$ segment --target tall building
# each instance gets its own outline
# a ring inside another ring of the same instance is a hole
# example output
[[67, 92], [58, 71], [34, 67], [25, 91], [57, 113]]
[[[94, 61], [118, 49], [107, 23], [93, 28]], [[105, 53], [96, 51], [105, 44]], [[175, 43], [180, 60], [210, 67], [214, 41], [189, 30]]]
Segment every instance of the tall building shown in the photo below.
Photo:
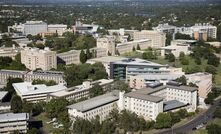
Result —
[[27, 113], [6, 113], [4, 114], [0, 114], [0, 132], [1, 134], [5, 134], [14, 133], [16, 131], [18, 131], [20, 133], [27, 133], [28, 128], [29, 114]]
[[97, 38], [97, 44], [96, 42], [97, 48], [102, 48], [106, 49], [106, 54], [109, 55], [115, 55], [115, 40], [113, 36], [107, 36], [105, 37]]
[[166, 42], [166, 35], [165, 33], [151, 30], [141, 30], [143, 31], [135, 32], [134, 33], [134, 40], [149, 39], [153, 42], [152, 43], [151, 47], [153, 48], [157, 48], [164, 47]]
[[53, 68], [57, 69], [57, 61], [56, 52], [52, 51], [49, 48], [45, 48], [44, 50], [41, 50], [37, 48], [25, 48], [25, 49], [21, 51], [21, 61], [27, 68], [31, 70], [35, 70], [39, 68], [41, 68], [43, 70], [49, 70]]
[[26, 23], [24, 23], [24, 35], [30, 35], [28, 34], [35, 35], [36, 35], [43, 32], [47, 32], [47, 23], [46, 23], [42, 21], [26, 21]]

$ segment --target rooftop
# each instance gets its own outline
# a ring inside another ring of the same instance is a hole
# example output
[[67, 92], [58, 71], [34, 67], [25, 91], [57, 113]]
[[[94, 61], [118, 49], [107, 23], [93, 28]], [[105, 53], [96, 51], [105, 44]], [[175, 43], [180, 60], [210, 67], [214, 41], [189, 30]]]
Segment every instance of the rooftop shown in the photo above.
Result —
[[33, 86], [31, 82], [23, 82], [19, 83], [14, 83], [12, 84], [17, 93], [21, 94], [22, 96], [25, 95], [38, 94], [49, 93], [56, 92], [62, 90], [64, 90], [68, 87], [63, 86], [65, 85], [60, 84], [52, 86], [47, 86], [43, 84], [34, 85]]
[[0, 101], [7, 95], [8, 91], [0, 91]]
[[125, 96], [135, 98], [149, 101], [154, 102], [158, 102], [163, 101], [163, 98], [155, 96], [153, 96], [146, 94], [142, 94], [138, 92], [134, 91], [135, 92], [132, 92], [125, 94]]
[[5, 122], [16, 121], [29, 120], [29, 114], [27, 113], [8, 113], [4, 114], [0, 114], [0, 122]]
[[124, 57], [114, 56], [107, 56], [105, 57], [96, 58], [90, 59], [89, 58], [88, 63], [91, 62], [98, 62], [107, 63], [119, 61], [124, 59], [128, 59]]
[[85, 112], [98, 107], [104, 105], [118, 100], [119, 98], [119, 94], [118, 96], [119, 91], [115, 90], [115, 91], [102, 95], [86, 100], [72, 105], [70, 105], [66, 108], [73, 109], [75, 109], [81, 112]]
[[136, 40], [122, 43], [117, 44], [117, 48], [118, 47], [131, 44], [135, 43], [139, 43], [148, 41], [152, 41], [149, 39], [142, 39], [140, 40]]
[[169, 100], [171, 101], [167, 101], [163, 103], [164, 105], [163, 111], [165, 112], [168, 111], [179, 108], [183, 107], [189, 104], [186, 104], [177, 100]]

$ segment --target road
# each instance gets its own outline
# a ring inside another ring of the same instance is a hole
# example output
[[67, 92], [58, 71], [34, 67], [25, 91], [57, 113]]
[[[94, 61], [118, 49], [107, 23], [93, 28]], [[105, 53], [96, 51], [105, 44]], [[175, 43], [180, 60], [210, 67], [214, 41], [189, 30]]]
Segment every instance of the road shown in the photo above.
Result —
[[209, 122], [209, 121], [213, 120], [213, 113], [218, 106], [219, 106], [220, 102], [221, 99], [216, 99], [218, 100], [215, 100], [213, 105], [211, 105], [209, 109], [205, 112], [198, 116], [192, 120], [190, 121], [186, 124], [185, 125], [174, 128], [166, 129], [156, 133], [154, 134], [175, 134], [180, 132], [184, 132], [188, 133], [192, 131], [192, 127], [193, 128], [205, 122]]

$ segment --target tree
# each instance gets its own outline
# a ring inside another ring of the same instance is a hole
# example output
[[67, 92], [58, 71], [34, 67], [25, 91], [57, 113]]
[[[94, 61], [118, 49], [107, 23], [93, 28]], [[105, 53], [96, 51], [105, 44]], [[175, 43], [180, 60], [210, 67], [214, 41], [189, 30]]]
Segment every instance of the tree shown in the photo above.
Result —
[[9, 77], [7, 81], [6, 87], [3, 89], [9, 92], [8, 97], [9, 95], [9, 100], [10, 100], [12, 96], [15, 92], [14, 87], [11, 85], [14, 83], [24, 82], [23, 81], [21, 78], [15, 78]]
[[94, 97], [104, 94], [103, 88], [98, 84], [95, 84], [89, 91], [90, 96], [91, 98]]
[[212, 124], [206, 126], [206, 128], [208, 132], [208, 134], [220, 134], [221, 132], [221, 127], [219, 125], [215, 124], [212, 123]]
[[139, 43], [137, 46], [137, 50], [141, 50]]
[[87, 59], [91, 59], [92, 58], [92, 54], [89, 49], [88, 47], [86, 50], [86, 55]]
[[132, 51], [136, 51], [135, 47], [133, 45]]
[[33, 104], [32, 109], [32, 116], [36, 116], [43, 112], [44, 110], [45, 103], [43, 102], [38, 102], [40, 103]]
[[20, 97], [21, 96], [15, 95], [14, 95], [11, 100], [11, 109], [13, 112], [14, 113], [18, 113], [22, 112], [22, 101]]
[[176, 81], [182, 83], [182, 85], [187, 85], [187, 80], [185, 76], [184, 75], [182, 76], [181, 77], [176, 79]]
[[181, 59], [185, 57], [185, 53], [184, 52], [180, 52], [179, 57], [179, 59]]
[[81, 50], [80, 55], [80, 59], [81, 63], [85, 63], [87, 60], [87, 56], [84, 51], [85, 50]]
[[92, 129], [92, 123], [88, 120], [86, 120], [82, 118], [77, 117], [74, 122], [73, 127], [73, 132], [77, 134], [91, 134], [93, 132]]
[[177, 113], [169, 112], [172, 119], [172, 125], [174, 125], [176, 123], [180, 122], [181, 118], [179, 114], [176, 112]]
[[168, 128], [172, 126], [172, 119], [169, 113], [159, 113], [156, 119], [156, 121], [155, 128], [160, 129], [164, 128]]
[[32, 128], [28, 130], [27, 133], [28, 134], [41, 134], [40, 130], [39, 130], [36, 128]]
[[217, 118], [221, 118], [221, 108], [219, 107], [215, 109], [217, 110], [214, 111], [214, 116]]
[[179, 115], [182, 119], [188, 116], [188, 113], [186, 109], [179, 109], [181, 110], [177, 111], [177, 115], [178, 113]]
[[196, 60], [194, 60], [197, 65], [201, 65], [201, 60], [198, 56], [197, 58], [194, 59]]
[[188, 65], [189, 64], [189, 60], [185, 57], [184, 57], [180, 59], [181, 64], [184, 65]]
[[170, 53], [166, 55], [165, 59], [166, 59], [170, 62], [174, 62], [175, 60], [175, 56], [171, 53]]
[[32, 104], [25, 101], [24, 101], [22, 105], [22, 111], [26, 113], [31, 113], [32, 111], [33, 104], [32, 106]]
[[32, 84], [35, 85], [40, 84], [44, 84], [48, 86], [52, 86], [58, 84], [56, 82], [52, 80], [46, 81], [47, 80], [35, 79], [37, 80], [33, 80]]
[[206, 65], [205, 72], [206, 72], [210, 73], [214, 75], [217, 74], [217, 69], [212, 65], [208, 65], [207, 67]]
[[212, 54], [211, 53], [208, 57], [208, 62], [206, 62], [210, 65], [214, 65], [212, 66], [218, 67], [220, 63], [220, 58], [216, 57], [216, 55]]
[[131, 91], [131, 90], [128, 84], [127, 85], [124, 81], [118, 80], [116, 81], [115, 81], [112, 87], [112, 90], [116, 90], [125, 91], [126, 93]]

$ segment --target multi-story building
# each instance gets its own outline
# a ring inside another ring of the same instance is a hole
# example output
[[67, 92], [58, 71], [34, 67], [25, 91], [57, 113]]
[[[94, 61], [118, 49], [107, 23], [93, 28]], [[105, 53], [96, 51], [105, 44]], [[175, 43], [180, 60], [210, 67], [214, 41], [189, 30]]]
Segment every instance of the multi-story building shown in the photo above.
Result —
[[193, 32], [200, 32], [198, 33], [203, 32], [205, 32], [207, 37], [202, 37], [202, 39], [204, 39], [208, 37], [210, 37], [216, 39], [217, 37], [217, 27], [215, 26], [213, 26], [209, 24], [196, 24], [190, 28]]
[[134, 33], [134, 40], [149, 39], [152, 41], [152, 45], [149, 47], [156, 48], [164, 47], [166, 42], [166, 35], [165, 33], [151, 30], [141, 30], [143, 31], [135, 32]]
[[164, 57], [166, 56], [164, 55], [167, 55], [171, 53], [176, 57], [179, 57], [180, 53], [182, 52], [186, 55], [190, 54], [191, 50], [190, 52], [190, 46], [187, 44], [179, 44], [175, 45], [172, 45], [159, 48], [161, 49], [161, 56]]
[[102, 48], [106, 49], [106, 55], [109, 55], [107, 54], [111, 55], [115, 55], [115, 40], [113, 36], [107, 36], [105, 37], [97, 38], [97, 43], [96, 44], [97, 48]]
[[81, 84], [83, 85], [80, 85], [68, 88], [67, 89], [56, 92], [49, 94], [49, 97], [50, 99], [55, 98], [64, 98], [69, 101], [76, 100], [78, 100], [82, 98], [88, 98], [89, 96], [89, 90], [91, 90], [91, 88], [96, 84], [100, 84], [98, 85], [102, 86], [102, 87], [104, 91], [107, 87], [107, 85], [109, 85], [113, 83], [113, 79], [100, 79], [100, 80], [89, 82], [91, 81], [86, 81]]
[[39, 68], [41, 68], [43, 70], [49, 70], [53, 68], [57, 69], [57, 61], [56, 52], [54, 51], [52, 51], [48, 48], [43, 49], [45, 50], [41, 50], [37, 48], [25, 48], [25, 49], [21, 51], [21, 61], [27, 68], [31, 70], [35, 70]]
[[28, 34], [32, 35], [36, 35], [43, 32], [47, 32], [47, 23], [46, 23], [42, 21], [26, 21], [26, 23], [24, 23], [24, 35], [30, 35]]
[[173, 33], [177, 31], [177, 27], [175, 26], [170, 25], [167, 23], [163, 24], [159, 24], [157, 27], [153, 27], [153, 30], [166, 33]]
[[31, 82], [22, 82], [20, 83], [13, 83], [12, 85], [14, 88], [17, 94], [18, 95], [20, 96], [22, 100], [24, 100], [28, 102], [35, 103], [41, 101], [47, 101], [48, 95], [48, 94], [62, 90], [64, 90], [68, 87], [66, 87], [62, 84], [60, 84], [52, 86], [47, 86], [43, 84], [34, 85], [33, 86]]
[[125, 35], [131, 35], [129, 36], [133, 39], [134, 32], [138, 32], [138, 30], [129, 30], [122, 28], [118, 29], [112, 29], [108, 30], [109, 34], [112, 35], [124, 36]]
[[15, 57], [20, 51], [20, 49], [15, 47], [0, 47], [0, 57], [9, 57], [13, 59], [15, 59]]
[[89, 99], [88, 100], [77, 103], [74, 104], [67, 107], [70, 119], [74, 121], [76, 119], [74, 118], [80, 117], [84, 119], [88, 119], [89, 120], [94, 119], [98, 116], [100, 117], [100, 121], [102, 121], [106, 119], [106, 118], [109, 114], [114, 108], [117, 108], [117, 102], [119, 98], [119, 91], [115, 90], [116, 91], [113, 91], [103, 95]]
[[97, 31], [99, 27], [98, 25], [90, 24], [84, 24], [79, 21], [76, 21], [75, 27], [74, 25], [73, 28], [74, 33], [87, 34], [95, 34]]
[[185, 75], [187, 80], [187, 83], [192, 83], [197, 85], [198, 87], [199, 103], [199, 105], [205, 105], [204, 103], [204, 99], [207, 98], [208, 93], [211, 92], [212, 86], [212, 74], [207, 73], [203, 72], [198, 73], [190, 74]]
[[58, 63], [63, 63], [67, 65], [74, 64], [80, 64], [80, 51], [78, 50], [73, 50], [66, 52], [57, 54], [57, 57]]
[[1, 84], [5, 85], [7, 82], [8, 78], [11, 78], [9, 77], [14, 78], [19, 78], [24, 79], [24, 75], [28, 72], [27, 71], [23, 71], [11, 70], [0, 70], [0, 84]]
[[116, 49], [117, 53], [116, 51], [117, 54], [122, 54], [128, 52], [132, 52], [134, 47], [136, 49], [139, 44], [141, 50], [142, 49], [146, 49], [152, 46], [152, 43], [150, 39], [141, 39], [143, 40], [138, 40], [126, 42], [117, 44]]
[[28, 128], [29, 114], [27, 113], [6, 113], [4, 114], [0, 114], [0, 132], [1, 134], [5, 134], [14, 133], [16, 131], [18, 131], [20, 133], [27, 133]]
[[61, 24], [52, 24], [48, 25], [48, 32], [55, 33], [56, 33], [60, 36], [62, 36], [65, 31], [66, 33], [67, 27], [67, 25]]
[[143, 116], [146, 120], [155, 120], [159, 113], [164, 112], [170, 111], [174, 111], [181, 108], [186, 108], [188, 112], [189, 111], [195, 111], [197, 107], [197, 88], [194, 87], [184, 86], [178, 84], [173, 82], [170, 82], [165, 85], [159, 83], [155, 84], [151, 84], [150, 83], [149, 88], [139, 89], [139, 90], [124, 94], [125, 93], [121, 93], [119, 99], [119, 109], [121, 110], [125, 109], [135, 113], [139, 116]]
[[11, 106], [10, 102], [0, 102], [0, 113], [5, 113], [10, 112], [11, 108]]

